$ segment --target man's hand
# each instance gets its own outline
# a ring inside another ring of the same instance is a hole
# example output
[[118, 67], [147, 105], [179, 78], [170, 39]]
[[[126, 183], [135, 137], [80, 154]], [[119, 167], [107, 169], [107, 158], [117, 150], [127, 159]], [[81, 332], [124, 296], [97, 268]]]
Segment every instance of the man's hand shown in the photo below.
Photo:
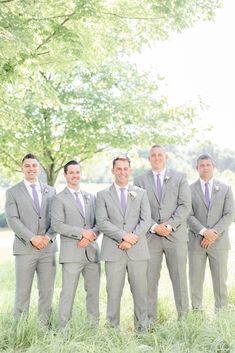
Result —
[[172, 231], [172, 229], [168, 228], [166, 224], [164, 223], [160, 224], [159, 224], [155, 226], [154, 231], [157, 234], [161, 236], [165, 237], [170, 235]]
[[208, 240], [208, 241], [213, 242], [218, 238], [217, 232], [213, 229], [206, 229], [203, 234], [203, 237]]
[[91, 242], [87, 239], [83, 237], [81, 240], [77, 241], [77, 247], [83, 248], [87, 247], [90, 243]]
[[90, 241], [90, 242], [95, 240], [96, 239], [96, 235], [92, 229], [83, 229], [82, 232], [82, 237]]
[[205, 238], [204, 237], [201, 241], [201, 243], [200, 243], [203, 248], [208, 249], [213, 243], [213, 241], [211, 241]]
[[129, 250], [132, 246], [129, 242], [125, 241], [123, 241], [119, 244], [118, 248], [121, 250], [126, 251], [124, 250]]
[[49, 243], [50, 239], [48, 235], [44, 235], [42, 238], [43, 242], [45, 246], [46, 247]]
[[48, 245], [49, 242], [49, 238], [46, 234], [45, 236], [41, 235], [36, 235], [32, 237], [31, 242], [34, 247], [39, 250], [40, 250], [44, 248]]
[[127, 242], [132, 245], [136, 244], [138, 242], [139, 238], [138, 236], [132, 233], [127, 233], [121, 238], [126, 242]]

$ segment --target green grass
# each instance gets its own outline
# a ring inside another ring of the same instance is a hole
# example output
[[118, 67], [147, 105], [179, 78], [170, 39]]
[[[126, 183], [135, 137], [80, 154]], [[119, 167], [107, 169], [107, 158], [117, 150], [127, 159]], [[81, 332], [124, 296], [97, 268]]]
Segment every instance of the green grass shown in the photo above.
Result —
[[[121, 322], [120, 329], [110, 329], [105, 326], [106, 297], [105, 288], [105, 277], [102, 273], [100, 306], [101, 314], [100, 324], [98, 328], [92, 327], [86, 320], [85, 300], [82, 280], [79, 286], [74, 307], [73, 319], [63, 332], [57, 329], [57, 312], [61, 281], [61, 271], [59, 265], [56, 280], [51, 330], [47, 330], [41, 327], [37, 319], [37, 293], [36, 284], [34, 284], [32, 295], [30, 314], [27, 319], [23, 317], [18, 324], [14, 323], [12, 313], [14, 298], [14, 266], [12, 261], [1, 265], [0, 270], [0, 352], [11, 353], [106, 353], [146, 353], [150, 352], [165, 353], [235, 353], [235, 310], [222, 311], [215, 315], [213, 311], [213, 301], [211, 290], [207, 289], [205, 297], [205, 312], [190, 312], [186, 318], [180, 321], [177, 320], [172, 296], [160, 296], [159, 309], [159, 322], [153, 332], [138, 336], [133, 329], [133, 309], [131, 295], [127, 284], [122, 298]], [[229, 302], [235, 304], [235, 286], [229, 285]], [[162, 275], [164, 279], [163, 287], [168, 288], [168, 277], [164, 267]], [[165, 293], [169, 291], [163, 292], [161, 288], [161, 294]]]

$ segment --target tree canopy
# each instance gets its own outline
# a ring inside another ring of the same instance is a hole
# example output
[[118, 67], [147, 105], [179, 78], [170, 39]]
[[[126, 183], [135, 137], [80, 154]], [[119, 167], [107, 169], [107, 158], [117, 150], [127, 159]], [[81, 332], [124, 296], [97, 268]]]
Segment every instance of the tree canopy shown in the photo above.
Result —
[[173, 142], [182, 139], [190, 138], [194, 132], [192, 128], [196, 113], [194, 109], [189, 107], [169, 107], [166, 98], [161, 96], [157, 80], [144, 73], [139, 73], [130, 59], [133, 53], [141, 50], [142, 46], [158, 39], [166, 39], [172, 31], [179, 31], [190, 26], [196, 21], [212, 19], [214, 15], [214, 10], [222, 4], [219, 0], [173, 0], [164, 1], [146, 0], [142, 1], [100, 0], [37, 1], [33, 3], [29, 0], [0, 0], [0, 129], [0, 138], [1, 164], [10, 174], [20, 167], [19, 162], [24, 154], [30, 151], [38, 155], [48, 178], [49, 183], [53, 184], [60, 169], [67, 160], [78, 155], [81, 161], [104, 148], [124, 146], [139, 145], [156, 140]]

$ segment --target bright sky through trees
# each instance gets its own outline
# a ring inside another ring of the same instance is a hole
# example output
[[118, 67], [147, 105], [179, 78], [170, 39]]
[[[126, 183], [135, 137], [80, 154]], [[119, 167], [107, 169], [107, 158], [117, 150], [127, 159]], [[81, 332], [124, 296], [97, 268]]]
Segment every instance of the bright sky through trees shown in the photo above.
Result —
[[169, 40], [164, 42], [159, 42], [144, 52], [140, 65], [165, 77], [165, 91], [171, 104], [178, 104], [191, 102], [195, 104], [200, 96], [204, 104], [209, 105], [209, 109], [200, 113], [201, 120], [205, 121], [205, 125], [212, 125], [213, 129], [208, 136], [212, 143], [216, 143], [221, 147], [235, 148], [234, 128], [235, 122], [235, 54], [234, 43], [235, 23], [234, 19], [235, 7], [235, 0], [224, 0], [224, 7], [218, 10], [214, 21], [197, 23], [194, 27], [186, 30], [179, 34], [172, 34]]

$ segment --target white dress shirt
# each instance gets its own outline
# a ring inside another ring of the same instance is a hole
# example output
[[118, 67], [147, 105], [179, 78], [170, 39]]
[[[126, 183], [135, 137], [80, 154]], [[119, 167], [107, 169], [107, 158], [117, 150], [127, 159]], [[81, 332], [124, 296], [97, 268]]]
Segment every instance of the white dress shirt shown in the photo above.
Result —
[[114, 184], [114, 185], [116, 189], [120, 203], [121, 203], [121, 193], [120, 189], [123, 188], [121, 189], [125, 188], [124, 194], [126, 199], [126, 203], [127, 201], [128, 191], [129, 185], [130, 184], [128, 184], [124, 186], [120, 186], [115, 183]]
[[207, 182], [203, 180], [200, 178], [200, 182], [203, 193], [205, 196], [205, 184], [208, 183], [209, 194], [210, 200], [211, 198], [212, 191], [213, 185], [213, 178], [211, 179]]
[[67, 186], [69, 190], [72, 194], [75, 200], [76, 200], [75, 192], [77, 194], [82, 206], [83, 212], [85, 215], [85, 203], [81, 192], [79, 188], [79, 190], [75, 190], [70, 188]]
[[39, 203], [39, 204], [41, 208], [42, 198], [42, 194], [40, 185], [39, 181], [37, 181], [34, 183], [29, 182], [28, 180], [24, 179], [24, 183], [26, 187], [26, 188], [30, 195], [33, 201], [33, 191], [31, 185], [36, 185], [35, 189], [36, 189], [38, 195]]
[[157, 175], [159, 175], [161, 184], [161, 187], [163, 187], [163, 184], [165, 176], [166, 168], [164, 169], [160, 172], [155, 172], [157, 171], [152, 170], [154, 176], [155, 186], [157, 182]]

